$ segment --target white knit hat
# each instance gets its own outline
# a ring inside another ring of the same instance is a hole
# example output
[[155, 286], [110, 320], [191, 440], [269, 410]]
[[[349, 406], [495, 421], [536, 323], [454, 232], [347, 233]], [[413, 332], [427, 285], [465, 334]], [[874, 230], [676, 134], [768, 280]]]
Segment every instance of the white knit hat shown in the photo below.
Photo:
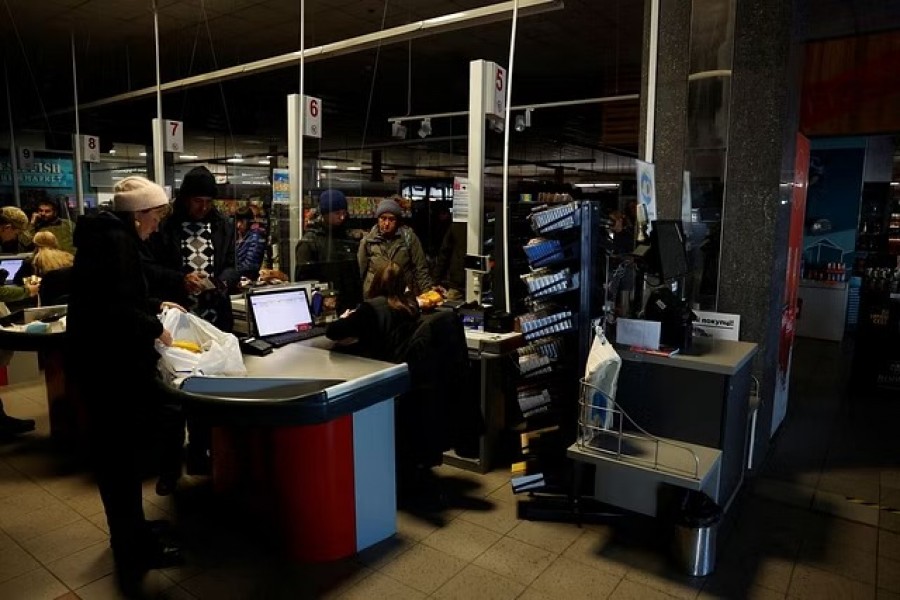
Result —
[[113, 207], [115, 211], [124, 212], [137, 212], [167, 205], [169, 201], [165, 191], [161, 186], [143, 177], [137, 176], [130, 176], [117, 183], [114, 189]]

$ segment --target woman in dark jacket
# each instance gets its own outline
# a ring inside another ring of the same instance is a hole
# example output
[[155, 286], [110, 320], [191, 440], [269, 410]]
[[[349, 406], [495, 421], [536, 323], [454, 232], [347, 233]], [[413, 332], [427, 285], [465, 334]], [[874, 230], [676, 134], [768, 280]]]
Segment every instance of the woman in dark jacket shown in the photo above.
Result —
[[171, 335], [156, 316], [164, 304], [150, 298], [140, 256], [140, 245], [156, 228], [169, 208], [165, 190], [142, 177], [128, 177], [117, 185], [113, 203], [115, 212], [105, 212], [80, 218], [74, 241], [78, 249], [73, 268], [73, 286], [68, 304], [66, 361], [67, 375], [75, 385], [88, 413], [91, 457], [110, 532], [110, 542], [120, 575], [138, 575], [149, 569], [178, 564], [180, 557], [179, 550], [160, 542], [145, 519], [142, 504], [142, 468], [154, 424], [158, 422], [157, 352], [154, 346], [156, 339], [168, 346], [172, 343]]
[[419, 311], [416, 299], [405, 292], [406, 281], [400, 266], [393, 262], [387, 262], [374, 273], [367, 298], [356, 310], [347, 310], [338, 320], [331, 323], [326, 332], [327, 337], [342, 344], [354, 344], [353, 353], [370, 358], [391, 362], [403, 362], [409, 340], [418, 323]]

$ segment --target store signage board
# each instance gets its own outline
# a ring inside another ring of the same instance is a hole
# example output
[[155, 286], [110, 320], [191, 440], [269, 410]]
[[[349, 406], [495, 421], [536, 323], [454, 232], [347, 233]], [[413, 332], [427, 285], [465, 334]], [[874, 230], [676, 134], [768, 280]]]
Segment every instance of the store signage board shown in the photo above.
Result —
[[183, 130], [183, 122], [174, 120], [164, 120], [164, 148], [166, 152], [171, 152], [175, 153], [184, 151]]
[[452, 213], [452, 218], [453, 222], [468, 222], [469, 202], [468, 178], [455, 177], [453, 184]]
[[82, 138], [82, 160], [85, 162], [96, 163], [100, 163], [100, 141], [98, 136], [84, 135]]
[[637, 160], [637, 166], [638, 208], [636, 222], [637, 230], [636, 234], [638, 242], [645, 242], [645, 234], [651, 231], [653, 221], [657, 219], [657, 208], [655, 186], [655, 164]]
[[[34, 160], [32, 167], [28, 169], [20, 168], [17, 173], [19, 186], [33, 188], [49, 188], [74, 190], [74, 175], [73, 162], [70, 157], [65, 158], [47, 157], [37, 156]], [[12, 186], [12, 166], [10, 162], [5, 160], [0, 160], [0, 186]]]
[[318, 138], [322, 138], [322, 99], [305, 95], [303, 122], [303, 134], [308, 137]]
[[716, 339], [739, 341], [740, 323], [741, 317], [737, 314], [695, 310], [694, 312], [697, 316], [697, 320], [694, 323], [694, 328], [700, 330], [709, 337]]
[[18, 151], [18, 167], [19, 169], [28, 171], [33, 170], [34, 164], [34, 152], [32, 148], [28, 147], [20, 147]]
[[493, 62], [487, 62], [485, 70], [485, 112], [487, 116], [501, 119], [505, 119], [506, 109], [507, 81], [507, 70]]
[[289, 169], [285, 168], [276, 168], [272, 170], [273, 202], [277, 204], [289, 204], [290, 198]]

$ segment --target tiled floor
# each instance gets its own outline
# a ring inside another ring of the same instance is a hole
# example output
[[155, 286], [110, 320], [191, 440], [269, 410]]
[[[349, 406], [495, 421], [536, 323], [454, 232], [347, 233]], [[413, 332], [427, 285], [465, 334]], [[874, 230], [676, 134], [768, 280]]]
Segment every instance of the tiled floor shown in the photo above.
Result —
[[[293, 565], [279, 559], [274, 546], [241, 511], [211, 495], [207, 480], [189, 479], [175, 499], [156, 497], [149, 479], [144, 492], [148, 516], [175, 520], [188, 554], [188, 567], [152, 572], [144, 583], [147, 596], [165, 598], [442, 598], [518, 598], [529, 600], [560, 598], [662, 599], [667, 598], [900, 598], [900, 509], [900, 477], [900, 399], [878, 400], [845, 396], [846, 351], [837, 345], [800, 340], [796, 350], [791, 410], [761, 475], [747, 481], [744, 494], [733, 509], [735, 525], [723, 536], [716, 573], [696, 580], [677, 573], [668, 560], [666, 531], [640, 519], [583, 526], [517, 520], [515, 501], [503, 470], [481, 476], [444, 466], [437, 470], [452, 506], [438, 512], [400, 511], [396, 537], [352, 559], [321, 565]], [[74, 457], [63, 455], [50, 444], [43, 386], [18, 385], [0, 389], [8, 413], [38, 419], [38, 432], [0, 446], [0, 599], [117, 598], [102, 507], [93, 484]]]

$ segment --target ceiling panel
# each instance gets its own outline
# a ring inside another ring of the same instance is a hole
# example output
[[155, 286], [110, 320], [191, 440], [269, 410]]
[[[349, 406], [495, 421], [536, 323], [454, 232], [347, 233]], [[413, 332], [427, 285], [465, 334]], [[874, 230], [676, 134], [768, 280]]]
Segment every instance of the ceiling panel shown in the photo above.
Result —
[[[79, 73], [79, 98], [83, 102], [154, 84], [153, 19], [149, 1], [93, 0], [12, 1], [12, 21], [0, 21], [1, 43], [18, 85], [14, 99], [16, 126], [39, 129], [71, 127], [71, 113], [53, 114], [72, 105], [70, 32], [74, 31]], [[307, 91], [326, 99], [326, 147], [360, 146], [365, 123], [367, 144], [392, 144], [387, 117], [398, 114], [466, 110], [469, 62], [478, 57], [507, 64], [511, 23], [503, 22], [388, 46], [307, 66]], [[639, 91], [643, 2], [628, 0], [566, 0], [566, 9], [520, 20], [514, 74], [514, 104], [551, 101]], [[281, 0], [204, 0], [205, 15], [199, 1], [158, 0], [163, 81], [297, 50], [300, 3]], [[284, 142], [286, 95], [297, 91], [299, 72], [296, 67], [164, 96], [164, 114], [184, 120], [187, 128], [205, 137], [236, 139], [258, 134]], [[306, 46], [313, 46], [379, 30], [383, 21], [386, 28], [491, 3], [480, 0], [307, 0]], [[536, 112], [534, 129], [526, 134], [517, 152], [541, 157], [592, 154], [603, 138], [603, 111], [596, 107]], [[94, 133], [136, 143], [146, 139], [156, 102], [148, 99], [82, 113], [82, 124]], [[465, 136], [465, 121], [434, 125], [447, 136]], [[636, 138], [621, 144], [626, 150], [636, 148]], [[13, 26], [21, 33], [22, 45], [17, 44]]]

